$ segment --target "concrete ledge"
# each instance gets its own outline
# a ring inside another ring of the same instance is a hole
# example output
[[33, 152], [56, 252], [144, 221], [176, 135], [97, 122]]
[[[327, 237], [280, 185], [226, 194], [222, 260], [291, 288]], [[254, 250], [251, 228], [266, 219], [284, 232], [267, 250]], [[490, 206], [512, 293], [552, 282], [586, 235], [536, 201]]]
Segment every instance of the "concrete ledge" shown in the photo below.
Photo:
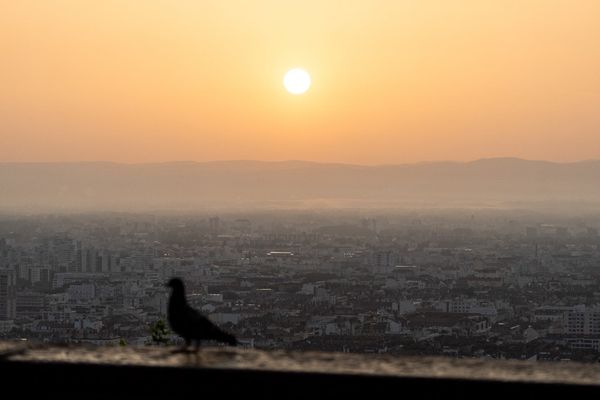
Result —
[[198, 353], [175, 353], [173, 348], [143, 347], [112, 347], [52, 346], [24, 343], [0, 342], [0, 375], [4, 390], [15, 389], [19, 394], [46, 395], [58, 395], [65, 398], [88, 397], [166, 398], [173, 395], [218, 396], [259, 396], [263, 398], [298, 398], [353, 395], [360, 392], [375, 396], [408, 396], [420, 398], [502, 398], [519, 395], [600, 395], [600, 364], [544, 363], [469, 359], [396, 357], [333, 353], [295, 353], [279, 351], [269, 352], [222, 347], [216, 348], [204, 348]]

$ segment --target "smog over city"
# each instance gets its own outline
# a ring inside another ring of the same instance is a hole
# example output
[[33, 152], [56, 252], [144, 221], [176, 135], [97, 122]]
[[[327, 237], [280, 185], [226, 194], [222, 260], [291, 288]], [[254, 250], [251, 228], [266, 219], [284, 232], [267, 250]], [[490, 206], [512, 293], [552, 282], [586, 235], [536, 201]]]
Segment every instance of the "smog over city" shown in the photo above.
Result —
[[471, 2], [413, 1], [198, 2], [194, 1], [52, 2], [7, 2], [0, 13], [0, 362], [5, 343], [92, 349], [161, 349], [199, 356], [229, 347], [262, 354], [352, 353], [395, 360], [426, 356], [461, 359], [600, 363], [600, 23], [600, 1]]

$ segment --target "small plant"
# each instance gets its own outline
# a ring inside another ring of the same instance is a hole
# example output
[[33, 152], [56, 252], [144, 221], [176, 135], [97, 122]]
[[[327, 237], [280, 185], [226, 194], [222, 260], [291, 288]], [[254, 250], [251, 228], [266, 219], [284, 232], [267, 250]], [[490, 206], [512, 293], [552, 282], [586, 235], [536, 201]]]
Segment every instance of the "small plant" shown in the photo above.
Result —
[[150, 331], [152, 340], [152, 344], [159, 345], [168, 345], [170, 341], [169, 338], [170, 332], [164, 320], [160, 319], [153, 324], [151, 324]]

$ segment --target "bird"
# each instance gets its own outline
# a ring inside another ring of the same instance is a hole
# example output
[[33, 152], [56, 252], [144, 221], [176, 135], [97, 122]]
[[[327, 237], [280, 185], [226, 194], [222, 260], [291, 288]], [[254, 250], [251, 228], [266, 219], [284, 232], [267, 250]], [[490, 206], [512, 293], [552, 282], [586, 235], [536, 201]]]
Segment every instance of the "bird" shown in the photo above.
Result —
[[210, 321], [209, 319], [193, 308], [187, 303], [184, 284], [180, 278], [171, 278], [167, 285], [172, 289], [168, 304], [167, 317], [171, 329], [185, 340], [185, 349], [187, 349], [194, 340], [196, 347], [196, 351], [200, 346], [202, 340], [211, 340], [221, 342], [233, 346], [237, 346], [238, 342], [235, 336], [224, 331]]

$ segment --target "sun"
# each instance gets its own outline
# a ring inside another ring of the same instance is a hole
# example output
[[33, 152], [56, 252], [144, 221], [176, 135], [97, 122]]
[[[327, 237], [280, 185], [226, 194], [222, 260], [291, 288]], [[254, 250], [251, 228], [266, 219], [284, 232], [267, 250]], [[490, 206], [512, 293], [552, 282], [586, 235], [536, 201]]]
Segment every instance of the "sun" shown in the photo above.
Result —
[[311, 79], [309, 74], [304, 70], [299, 68], [295, 68], [288, 71], [285, 75], [283, 81], [284, 86], [289, 93], [297, 95], [305, 93], [309, 89], [311, 85]]

